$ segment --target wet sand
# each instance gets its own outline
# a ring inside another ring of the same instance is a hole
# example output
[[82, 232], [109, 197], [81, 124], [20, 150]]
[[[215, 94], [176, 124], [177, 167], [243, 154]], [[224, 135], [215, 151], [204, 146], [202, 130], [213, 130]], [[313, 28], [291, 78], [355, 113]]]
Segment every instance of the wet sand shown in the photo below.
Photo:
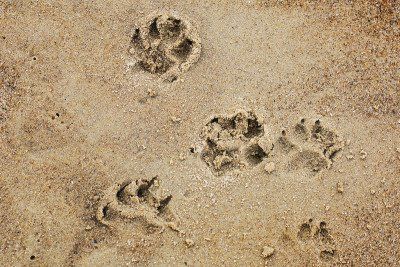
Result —
[[0, 252], [0, 266], [352, 266], [400, 266], [400, 191], [400, 2], [388, 0], [321, 2], [293, 1], [0, 1]]

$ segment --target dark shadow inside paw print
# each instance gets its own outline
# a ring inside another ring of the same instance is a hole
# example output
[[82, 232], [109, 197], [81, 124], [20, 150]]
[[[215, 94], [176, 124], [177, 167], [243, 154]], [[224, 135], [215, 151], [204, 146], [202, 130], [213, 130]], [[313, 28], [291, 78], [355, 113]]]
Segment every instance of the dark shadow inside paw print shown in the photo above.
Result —
[[193, 48], [193, 41], [189, 39], [184, 39], [177, 47], [172, 50], [174, 56], [178, 58], [179, 60], [184, 61], [188, 58]]
[[253, 144], [246, 149], [246, 156], [247, 162], [251, 165], [256, 165], [262, 162], [263, 160], [267, 155], [263, 149], [257, 144]]
[[[158, 31], [157, 20], [159, 18], [154, 18], [149, 27], [149, 36], [153, 38], [159, 38], [160, 34], [159, 29]], [[139, 32], [139, 29], [136, 29], [137, 32]], [[139, 35], [135, 35], [137, 39], [138, 36]], [[133, 40], [135, 41], [138, 39]]]
[[299, 231], [297, 235], [300, 240], [304, 242], [310, 239], [312, 234], [311, 233], [311, 225], [308, 223], [303, 223], [300, 227]]

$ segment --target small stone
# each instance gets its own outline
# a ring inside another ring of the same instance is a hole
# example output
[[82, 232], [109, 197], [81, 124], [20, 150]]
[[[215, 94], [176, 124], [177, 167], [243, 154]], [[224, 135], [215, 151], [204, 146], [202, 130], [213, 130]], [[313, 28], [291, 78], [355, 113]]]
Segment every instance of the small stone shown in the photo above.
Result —
[[177, 123], [181, 122], [181, 118], [180, 118], [173, 116], [171, 118], [172, 122]]
[[264, 168], [267, 173], [273, 173], [271, 172], [275, 171], [275, 163], [273, 162], [269, 162], [265, 164], [265, 168]]
[[136, 52], [134, 48], [133, 47], [129, 49], [129, 53], [132, 55], [134, 55]]
[[370, 191], [372, 195], [375, 195], [376, 191], [372, 189], [370, 190], [372, 191]]
[[344, 191], [344, 186], [343, 182], [338, 182], [337, 185], [337, 192], [339, 193], [343, 193]]
[[330, 206], [325, 206], [325, 210], [328, 211], [330, 210]]
[[389, 203], [384, 202], [385, 207], [389, 209], [390, 209], [394, 206], [391, 204], [387, 204]]
[[160, 181], [157, 179], [155, 179], [153, 183], [153, 186], [156, 187], [160, 187]]
[[362, 149], [360, 153], [361, 157], [360, 155], [361, 159], [364, 159], [362, 160], [366, 159], [367, 153], [363, 150]]
[[189, 247], [193, 247], [195, 243], [194, 242], [192, 239], [186, 239], [185, 242], [188, 248]]
[[275, 250], [275, 249], [269, 246], [264, 246], [262, 254], [262, 257], [267, 258], [273, 255]]

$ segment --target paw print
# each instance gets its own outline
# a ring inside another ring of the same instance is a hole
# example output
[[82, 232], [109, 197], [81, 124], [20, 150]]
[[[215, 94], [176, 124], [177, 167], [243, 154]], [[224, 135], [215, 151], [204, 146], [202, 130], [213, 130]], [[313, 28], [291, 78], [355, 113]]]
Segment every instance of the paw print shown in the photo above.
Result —
[[342, 149], [344, 144], [343, 142], [336, 133], [323, 126], [320, 120], [316, 120], [312, 126], [308, 125], [305, 119], [299, 121], [290, 132], [283, 130], [276, 143], [274, 149], [283, 153], [288, 160], [288, 166], [290, 170], [303, 169], [307, 169], [313, 172], [318, 172], [324, 169], [329, 169], [332, 164], [332, 160], [338, 151]]
[[114, 226], [120, 220], [134, 222], [141, 222], [147, 228], [154, 228], [163, 230], [167, 226], [173, 226], [175, 219], [171, 211], [169, 210], [168, 205], [172, 198], [172, 195], [161, 196], [159, 190], [159, 181], [157, 177], [155, 177], [149, 180], [145, 179], [129, 180], [122, 183], [118, 183], [107, 190], [96, 214], [97, 220], [101, 223], [108, 226]]
[[181, 18], [176, 15], [162, 13], [150, 16], [142, 22], [140, 26], [134, 29], [131, 44], [130, 51], [135, 57], [141, 69], [151, 73], [160, 75], [164, 79], [173, 82], [180, 73], [188, 70], [193, 64], [197, 62], [200, 56], [201, 46], [200, 38], [195, 28], [188, 20]]
[[336, 257], [338, 253], [336, 249], [336, 245], [334, 239], [330, 233], [330, 231], [327, 227], [326, 222], [322, 221], [317, 225], [314, 225], [312, 218], [307, 222], [302, 224], [299, 228], [297, 236], [298, 239], [304, 246], [311, 247], [312, 250], [317, 250], [319, 259], [323, 261], [331, 261]]
[[264, 131], [264, 127], [262, 123], [252, 111], [247, 111], [241, 110], [231, 115], [224, 115], [214, 116], [206, 125], [203, 130], [202, 135], [205, 145], [200, 156], [204, 161], [217, 176], [233, 170], [257, 165], [262, 162], [265, 157], [267, 157], [270, 149], [263, 141]]

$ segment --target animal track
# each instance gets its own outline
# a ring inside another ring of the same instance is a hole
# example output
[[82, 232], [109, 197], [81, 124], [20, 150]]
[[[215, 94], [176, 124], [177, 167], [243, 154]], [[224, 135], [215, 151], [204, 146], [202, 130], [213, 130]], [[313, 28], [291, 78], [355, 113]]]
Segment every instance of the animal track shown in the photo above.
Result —
[[222, 115], [213, 117], [206, 125], [201, 133], [205, 141], [205, 145], [200, 156], [217, 176], [232, 170], [257, 165], [262, 162], [267, 158], [287, 165], [288, 170], [299, 170], [304, 169], [316, 173], [324, 169], [329, 169], [337, 152], [343, 148], [344, 143], [336, 133], [323, 126], [320, 120], [316, 120], [313, 125], [309, 125], [304, 118], [289, 131], [284, 130], [279, 137], [272, 143], [269, 134], [265, 134], [264, 125], [260, 122], [255, 114], [251, 111], [241, 110], [232, 115]]
[[10, 103], [13, 95], [16, 89], [16, 80], [18, 77], [18, 75], [14, 69], [9, 67], [4, 66], [0, 60], [0, 123], [5, 120], [8, 116], [8, 112], [10, 108]]
[[293, 130], [289, 134], [286, 130], [282, 131], [281, 135], [278, 139], [275, 146], [276, 150], [283, 152], [284, 156], [289, 159], [288, 166], [290, 170], [303, 169], [305, 168], [314, 172], [318, 172], [324, 169], [328, 169], [331, 167], [332, 161], [337, 152], [343, 148], [343, 142], [336, 133], [324, 127], [320, 120], [316, 120], [314, 124], [310, 127], [307, 124], [304, 118], [300, 122], [295, 125]]
[[314, 225], [312, 219], [307, 222], [302, 224], [299, 228], [297, 235], [298, 240], [304, 245], [316, 249], [318, 252], [319, 258], [324, 261], [331, 261], [337, 256], [337, 252], [335, 242], [327, 226], [326, 222], [320, 222], [319, 225]]
[[159, 74], [164, 79], [170, 81], [174, 81], [180, 73], [188, 70], [193, 64], [197, 62], [200, 56], [201, 48], [200, 38], [194, 26], [187, 20], [171, 14], [160, 14], [158, 13], [147, 18], [137, 27], [134, 30], [131, 42], [130, 52], [134, 55], [140, 67], [144, 70], [154, 74]]
[[118, 221], [140, 222], [146, 229], [159, 229], [163, 230], [166, 226], [175, 227], [174, 224], [176, 220], [172, 212], [169, 210], [168, 205], [172, 198], [172, 195], [161, 196], [159, 188], [159, 181], [157, 177], [155, 177], [149, 180], [145, 179], [129, 180], [122, 183], [119, 183], [109, 188], [106, 192], [104, 198], [101, 203], [96, 214], [97, 220], [101, 223], [108, 226], [112, 226]]
[[202, 135], [205, 141], [205, 146], [201, 154], [202, 158], [215, 174], [219, 175], [232, 170], [248, 166], [255, 166], [262, 162], [272, 148], [272, 146], [267, 144], [263, 138], [264, 134], [264, 127], [255, 114], [251, 111], [240, 110], [231, 115], [222, 115], [213, 117], [206, 125], [203, 130]]

